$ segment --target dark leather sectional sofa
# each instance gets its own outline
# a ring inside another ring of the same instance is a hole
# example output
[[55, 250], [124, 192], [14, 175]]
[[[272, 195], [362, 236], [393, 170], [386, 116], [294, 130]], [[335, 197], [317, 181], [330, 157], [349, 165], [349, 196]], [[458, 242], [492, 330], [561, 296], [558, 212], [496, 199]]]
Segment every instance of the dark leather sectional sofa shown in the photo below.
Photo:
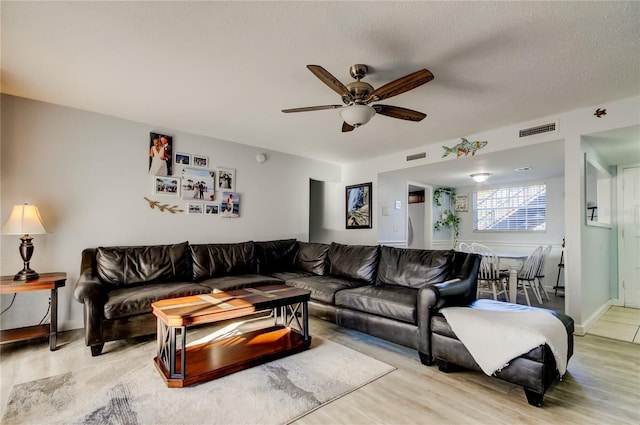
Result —
[[82, 254], [81, 274], [74, 291], [75, 298], [83, 304], [85, 341], [94, 356], [100, 354], [105, 342], [156, 333], [155, 317], [151, 312], [151, 303], [160, 299], [209, 293], [213, 290], [229, 290], [284, 282], [311, 291], [310, 314], [418, 350], [424, 361], [430, 361], [429, 332], [430, 313], [445, 304], [463, 305], [475, 299], [476, 284], [480, 258], [476, 255], [446, 250], [413, 250], [374, 246], [305, 243], [291, 239], [285, 240], [223, 244], [190, 244], [186, 242], [172, 245], [105, 247], [84, 250]]
[[[151, 303], [161, 299], [209, 293], [213, 290], [226, 290], [280, 283], [310, 290], [309, 313], [317, 317], [415, 349], [424, 364], [434, 365], [433, 344], [437, 344], [438, 361], [478, 369], [450, 329], [446, 330], [438, 311], [445, 306], [468, 306], [476, 300], [477, 278], [481, 257], [475, 254], [446, 250], [415, 250], [378, 246], [307, 243], [289, 239], [273, 241], [220, 244], [190, 244], [186, 242], [170, 245], [86, 248], [82, 253], [81, 274], [74, 291], [75, 298], [83, 304], [85, 342], [95, 357], [101, 353], [105, 342], [156, 333], [156, 320], [151, 311]], [[514, 367], [504, 369], [502, 379], [522, 385], [541, 402], [544, 392], [554, 377], [555, 359], [548, 355], [540, 361], [544, 368], [532, 372], [526, 362], [512, 362]], [[544, 380], [543, 384], [527, 389], [526, 382]], [[433, 339], [432, 326], [439, 330], [439, 337]], [[541, 372], [544, 376], [528, 377]]]

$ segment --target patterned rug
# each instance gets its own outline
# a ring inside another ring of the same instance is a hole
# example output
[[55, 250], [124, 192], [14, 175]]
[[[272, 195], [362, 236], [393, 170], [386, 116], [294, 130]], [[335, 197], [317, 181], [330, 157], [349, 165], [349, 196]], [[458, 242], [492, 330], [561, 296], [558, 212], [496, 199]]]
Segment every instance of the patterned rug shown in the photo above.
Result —
[[336, 343], [314, 336], [310, 349], [266, 364], [235, 373], [219, 379], [186, 388], [167, 388], [150, 359], [135, 365], [115, 364], [111, 367], [89, 368], [12, 386], [1, 424], [239, 424], [277, 424], [288, 423], [393, 371], [393, 367]]

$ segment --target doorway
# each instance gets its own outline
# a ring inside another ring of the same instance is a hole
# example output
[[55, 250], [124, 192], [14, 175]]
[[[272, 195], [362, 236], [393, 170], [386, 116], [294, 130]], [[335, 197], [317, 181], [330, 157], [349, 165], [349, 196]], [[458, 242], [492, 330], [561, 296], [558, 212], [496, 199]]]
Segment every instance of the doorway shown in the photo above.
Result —
[[431, 187], [420, 183], [412, 182], [407, 182], [407, 234], [407, 247], [413, 249], [430, 249], [432, 237], [431, 225], [432, 207], [431, 203], [432, 195], [432, 191]]

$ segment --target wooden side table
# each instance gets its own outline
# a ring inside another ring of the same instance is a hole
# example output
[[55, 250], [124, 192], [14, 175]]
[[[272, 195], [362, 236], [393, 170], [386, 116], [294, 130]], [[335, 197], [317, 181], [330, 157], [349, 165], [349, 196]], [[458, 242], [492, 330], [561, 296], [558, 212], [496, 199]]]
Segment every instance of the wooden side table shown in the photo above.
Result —
[[50, 305], [50, 324], [46, 324], [6, 330], [0, 331], [0, 342], [23, 340], [49, 335], [50, 349], [52, 351], [56, 350], [57, 336], [57, 289], [66, 285], [66, 273], [55, 272], [53, 273], [41, 273], [38, 279], [29, 281], [14, 281], [12, 276], [4, 276], [0, 277], [0, 294], [7, 294], [43, 290], [51, 290]]

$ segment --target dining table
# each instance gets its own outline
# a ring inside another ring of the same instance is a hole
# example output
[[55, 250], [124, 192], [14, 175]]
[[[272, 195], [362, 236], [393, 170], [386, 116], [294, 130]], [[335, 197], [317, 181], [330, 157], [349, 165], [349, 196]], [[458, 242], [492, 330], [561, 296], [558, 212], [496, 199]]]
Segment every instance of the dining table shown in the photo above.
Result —
[[497, 252], [495, 253], [499, 260], [500, 269], [509, 272], [508, 284], [509, 300], [512, 303], [517, 304], [517, 273], [521, 270], [529, 254], [524, 254], [505, 252]]

